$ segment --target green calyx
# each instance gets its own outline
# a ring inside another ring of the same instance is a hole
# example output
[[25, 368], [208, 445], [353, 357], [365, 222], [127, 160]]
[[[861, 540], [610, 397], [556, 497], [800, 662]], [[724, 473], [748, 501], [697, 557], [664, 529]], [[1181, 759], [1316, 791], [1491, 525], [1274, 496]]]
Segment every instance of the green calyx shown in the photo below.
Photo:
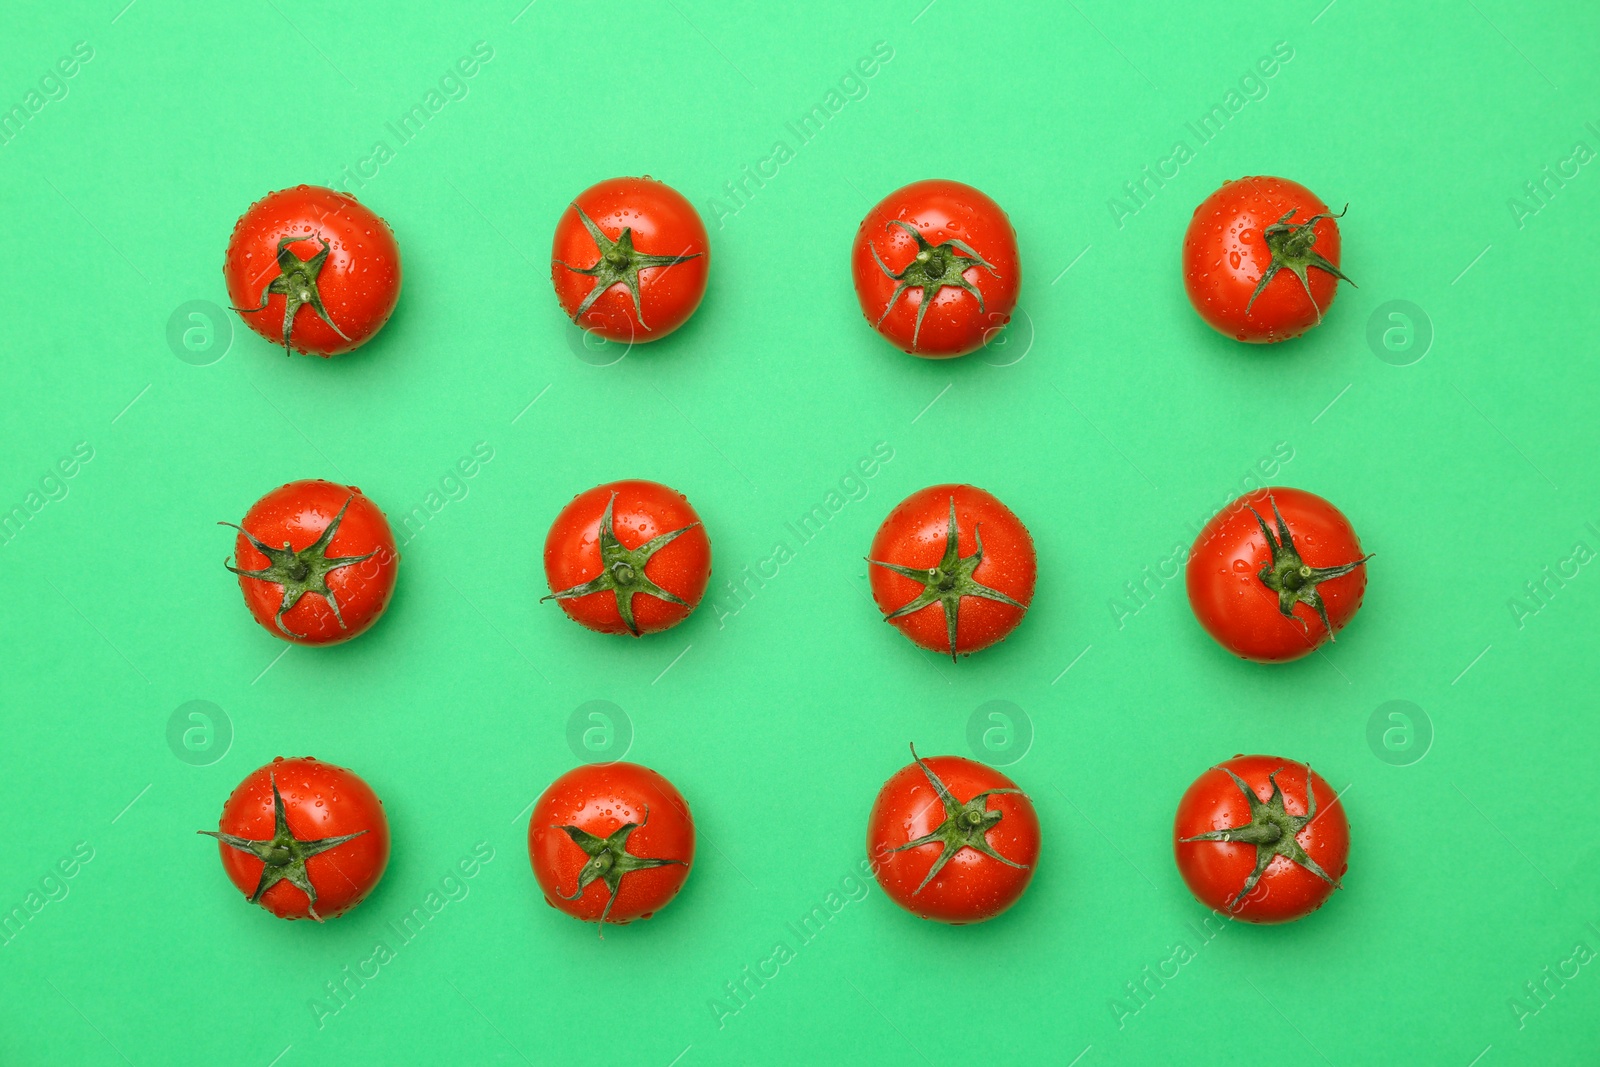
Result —
[[280, 272], [262, 292], [260, 305], [254, 309], [231, 308], [242, 313], [256, 313], [265, 309], [271, 295], [276, 294], [285, 296], [285, 314], [282, 327], [282, 341], [287, 354], [292, 354], [291, 333], [294, 319], [301, 307], [309, 305], [318, 316], [344, 340], [351, 340], [332, 320], [323, 304], [317, 285], [317, 279], [330, 251], [329, 243], [318, 233], [314, 238], [320, 242], [322, 249], [309, 260], [301, 261], [288, 247], [300, 241], [314, 239], [312, 234], [305, 237], [286, 237], [279, 240], [276, 254]]
[[944, 807], [945, 819], [938, 827], [926, 835], [890, 850], [895, 853], [931, 844], [941, 844], [942, 852], [912, 895], [918, 895], [960, 849], [969, 848], [1013, 868], [1025, 870], [1026, 866], [1014, 862], [999, 854], [988, 844], [986, 834], [1002, 821], [1002, 813], [987, 808], [987, 797], [999, 794], [1025, 795], [1020, 789], [1000, 788], [979, 793], [964, 803], [959, 802], [927, 764], [916, 755], [913, 743], [911, 750], [914, 760], [922, 770], [938, 795]]
[[311, 857], [330, 850], [367, 833], [365, 829], [352, 834], [314, 840], [297, 839], [288, 825], [284, 805], [273, 775], [269, 771], [274, 805], [274, 836], [266, 840], [252, 840], [221, 832], [197, 831], [201, 835], [210, 836], [231, 847], [260, 859], [264, 865], [260, 880], [248, 901], [257, 904], [265, 892], [280, 881], [288, 881], [307, 895], [309, 916], [317, 922], [323, 921], [316, 911], [317, 892], [306, 872], [306, 861]]
[[646, 806], [643, 822], [626, 823], [604, 839], [571, 825], [558, 826], [589, 858], [579, 873], [576, 891], [571, 895], [557, 894], [570, 901], [578, 899], [590, 884], [597, 880], [602, 881], [609, 891], [608, 899], [596, 925], [602, 928], [615, 901], [622, 878], [631, 872], [674, 864], [685, 865], [683, 860], [640, 857], [627, 852], [627, 841], [633, 832], [648, 822], [649, 810]]
[[634, 595], [644, 594], [689, 608], [687, 601], [655, 584], [645, 573], [647, 563], [658, 551], [677, 538], [700, 524], [696, 522], [653, 538], [636, 549], [625, 548], [616, 537], [613, 525], [613, 512], [616, 494], [612, 493], [604, 512], [599, 526], [600, 573], [591, 580], [544, 597], [540, 601], [572, 599], [607, 590], [614, 592], [618, 612], [627, 630], [635, 637], [641, 636], [634, 619], [632, 603]]
[[1298, 278], [1314, 308], [1317, 322], [1321, 322], [1321, 309], [1316, 304], [1309, 287], [1308, 268], [1315, 267], [1351, 284], [1356, 285], [1334, 265], [1314, 249], [1315, 239], [1314, 225], [1320, 220], [1342, 218], [1348, 208], [1348, 204], [1338, 214], [1317, 214], [1303, 224], [1291, 225], [1289, 221], [1298, 209], [1291, 209], [1276, 222], [1264, 228], [1263, 234], [1271, 254], [1271, 264], [1261, 278], [1247, 303], [1246, 314], [1248, 314], [1256, 299], [1280, 270], [1287, 269]]
[[962, 597], [971, 596], [997, 601], [1025, 611], [1027, 607], [1003, 593], [975, 581], [972, 575], [985, 558], [980, 527], [975, 527], [976, 550], [970, 557], [959, 557], [958, 532], [954, 500], [951, 496], [945, 547], [941, 562], [933, 568], [917, 569], [868, 558], [867, 562], [922, 584], [923, 591], [902, 607], [885, 615], [885, 622], [904, 617], [935, 603], [941, 605], [946, 621], [949, 652], [953, 661], [957, 659], [956, 649], [959, 605]]
[[1272, 795], [1266, 802], [1261, 801], [1254, 791], [1230, 769], [1222, 767], [1249, 801], [1251, 820], [1243, 825], [1180, 839], [1184, 842], [1224, 842], [1254, 845], [1257, 850], [1255, 867], [1229, 906], [1230, 911], [1237, 910], [1249, 893], [1253, 890], [1275, 857], [1281, 856], [1305, 868], [1329, 885], [1339, 888], [1339, 883], [1318, 865], [1297, 842], [1296, 835], [1315, 819], [1317, 806], [1310, 766], [1306, 767], [1307, 815], [1295, 817], [1286, 811], [1283, 794], [1276, 780], [1277, 769], [1271, 773]]
[[340, 525], [353, 496], [348, 498], [314, 544], [296, 552], [287, 540], [281, 549], [265, 544], [241, 526], [226, 522], [218, 523], [237, 529], [259, 551], [269, 559], [269, 566], [258, 570], [242, 570], [225, 560], [224, 566], [234, 574], [277, 584], [282, 587], [282, 600], [274, 620], [279, 630], [289, 637], [303, 637], [284, 626], [283, 617], [307, 593], [319, 595], [326, 601], [342, 629], [347, 629], [334, 594], [327, 585], [327, 577], [332, 571], [365, 561], [377, 555], [379, 550], [355, 557], [330, 557], [325, 554]]
[[1270, 549], [1272, 559], [1258, 573], [1259, 580], [1278, 596], [1280, 614], [1306, 625], [1294, 615], [1295, 604], [1306, 603], [1318, 613], [1330, 640], [1335, 640], [1323, 600], [1317, 588], [1321, 582], [1344, 576], [1372, 558], [1372, 553], [1350, 563], [1324, 568], [1311, 567], [1302, 560], [1294, 544], [1289, 530], [1274, 500], [1272, 502], [1277, 531], [1277, 539], [1259, 514], [1251, 509]]
[[917, 228], [897, 218], [889, 223], [901, 228], [915, 239], [919, 251], [900, 273], [892, 272], [879, 256], [876, 247], [869, 245], [875, 260], [886, 276], [898, 283], [876, 325], [881, 325], [903, 293], [912, 288], [921, 289], [922, 295], [915, 321], [912, 351], [916, 349], [924, 316], [942, 288], [953, 287], [966, 291], [977, 300], [980, 314], [985, 310], [983, 297], [978, 288], [966, 279], [965, 270], [981, 268], [998, 277], [998, 271], [965, 242], [953, 239], [936, 246], [929, 244]]
[[600, 256], [593, 266], [583, 269], [556, 259], [565, 269], [593, 277], [596, 283], [572, 316], [575, 324], [600, 296], [614, 285], [624, 284], [630, 292], [640, 326], [647, 330], [642, 313], [639, 279], [639, 272], [643, 269], [676, 265], [697, 258], [701, 253], [673, 256], [652, 255], [635, 251], [631, 227], [625, 227], [613, 242], [575, 202], [572, 207], [595, 242]]

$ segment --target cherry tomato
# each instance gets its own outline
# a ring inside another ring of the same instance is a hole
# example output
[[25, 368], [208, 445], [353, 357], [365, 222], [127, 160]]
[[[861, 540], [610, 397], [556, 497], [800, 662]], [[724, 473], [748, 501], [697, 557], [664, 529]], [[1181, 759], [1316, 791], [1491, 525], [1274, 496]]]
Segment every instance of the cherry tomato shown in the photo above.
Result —
[[958, 925], [985, 921], [999, 915], [1019, 899], [1033, 877], [1040, 849], [1040, 827], [1032, 802], [1006, 775], [982, 763], [956, 756], [917, 757], [912, 746], [913, 762], [895, 773], [879, 791], [868, 822], [867, 852], [879, 884], [899, 906], [921, 917]]
[[695, 827], [687, 802], [669, 780], [650, 768], [627, 762], [580, 765], [552, 783], [536, 802], [529, 826], [529, 851], [534, 874], [548, 904], [584, 922], [623, 924], [649, 918], [676, 896], [689, 875], [695, 852]]
[[1181, 875], [1195, 897], [1209, 908], [1254, 923], [1279, 923], [1299, 919], [1320, 908], [1338, 886], [1348, 867], [1349, 827], [1342, 803], [1327, 781], [1303, 764], [1263, 755], [1240, 755], [1206, 771], [1188, 788], [1178, 806], [1174, 828], [1175, 857]]
[[1240, 657], [1259, 662], [1284, 662], [1305, 656], [1330, 639], [1349, 622], [1361, 605], [1366, 579], [1364, 554], [1354, 529], [1344, 515], [1325, 499], [1299, 489], [1278, 487], [1259, 489], [1234, 501], [1206, 523], [1190, 551], [1185, 577], [1191, 607], [1202, 626], [1219, 644]]
[[237, 222], [225, 256], [224, 273], [231, 303], [252, 330], [285, 349], [325, 357], [345, 353], [365, 343], [387, 322], [397, 303], [401, 286], [401, 263], [396, 239], [385, 221], [349, 194], [315, 186], [302, 185], [269, 194], [252, 205]]
[[1004, 639], [1019, 625], [1034, 594], [1037, 564], [1031, 535], [1021, 521], [992, 494], [969, 485], [944, 484], [927, 487], [906, 498], [889, 514], [875, 535], [868, 560], [873, 597], [887, 620], [918, 646], [955, 657], [986, 648]]
[[928, 358], [948, 358], [967, 354], [986, 344], [1011, 318], [1021, 283], [1021, 268], [1015, 233], [1005, 212], [983, 192], [958, 182], [938, 179], [915, 182], [887, 195], [862, 221], [852, 246], [852, 270], [856, 293], [865, 318], [888, 340], [911, 354]]
[[580, 327], [608, 340], [626, 343], [653, 341], [669, 335], [690, 318], [705, 295], [709, 265], [709, 239], [701, 218], [687, 199], [669, 186], [650, 178], [619, 177], [603, 181], [582, 192], [558, 220], [552, 252], [551, 274], [558, 300], [565, 314]]
[[254, 771], [237, 786], [224, 804], [218, 831], [198, 831], [218, 840], [222, 864], [229, 878], [248, 899], [284, 919], [312, 918], [318, 922], [341, 915], [363, 901], [381, 879], [389, 859], [390, 837], [382, 802], [366, 782], [349, 770], [308, 757], [280, 758]]
[[246, 604], [258, 623], [274, 635], [297, 644], [328, 645], [348, 640], [370, 628], [384, 612], [393, 593], [399, 559], [392, 532], [383, 512], [356, 488], [318, 479], [290, 482], [266, 494], [249, 509], [242, 524], [222, 523], [239, 530], [235, 540], [236, 564], [224, 563], [237, 576]]
[[698, 515], [682, 493], [658, 483], [642, 480], [623, 480], [595, 487], [575, 497], [556, 518], [549, 531], [544, 550], [545, 571], [551, 594], [542, 600], [556, 600], [569, 618], [599, 633], [640, 635], [668, 629], [683, 621], [702, 599], [710, 579], [712, 549]]
[[1337, 218], [1322, 201], [1302, 185], [1277, 177], [1249, 177], [1227, 182], [1197, 207], [1183, 239], [1183, 276], [1189, 299], [1203, 320], [1219, 332], [1243, 342], [1270, 343], [1297, 337], [1320, 322], [1336, 296], [1338, 279], [1350, 280], [1340, 271], [1340, 235]]

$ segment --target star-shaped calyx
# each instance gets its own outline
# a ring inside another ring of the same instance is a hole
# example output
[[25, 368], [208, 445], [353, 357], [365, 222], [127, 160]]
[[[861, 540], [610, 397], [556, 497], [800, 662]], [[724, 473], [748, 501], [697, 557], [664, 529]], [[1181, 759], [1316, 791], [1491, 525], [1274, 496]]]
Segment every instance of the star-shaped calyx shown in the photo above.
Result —
[[1282, 791], [1276, 780], [1277, 769], [1269, 775], [1273, 793], [1267, 801], [1261, 801], [1252, 788], [1230, 769], [1222, 767], [1249, 801], [1251, 820], [1244, 825], [1182, 838], [1182, 842], [1226, 842], [1255, 845], [1257, 852], [1254, 869], [1228, 907], [1235, 911], [1254, 888], [1275, 857], [1281, 856], [1303, 867], [1328, 884], [1338, 888], [1340, 884], [1317, 864], [1296, 841], [1296, 835], [1315, 818], [1317, 805], [1310, 767], [1306, 766], [1306, 816], [1296, 816], [1287, 812]]
[[579, 872], [576, 892], [569, 896], [556, 892], [568, 901], [578, 899], [591, 883], [601, 880], [609, 890], [608, 898], [597, 924], [602, 928], [615, 901], [623, 876], [635, 871], [675, 864], [684, 865], [684, 860], [640, 857], [627, 852], [627, 840], [633, 832], [648, 822], [649, 808], [645, 807], [643, 820], [639, 823], [626, 823], [604, 839], [572, 825], [558, 826], [589, 858]]
[[624, 547], [616, 537], [613, 526], [613, 513], [616, 493], [608, 501], [599, 526], [600, 573], [590, 581], [544, 596], [540, 601], [572, 599], [607, 590], [614, 592], [618, 612], [627, 630], [636, 637], [641, 636], [634, 619], [632, 600], [635, 595], [644, 594], [686, 607], [690, 606], [685, 600], [655, 584], [645, 573], [646, 564], [658, 551], [677, 538], [700, 524], [696, 522], [653, 538], [634, 550]]
[[1335, 638], [1323, 600], [1317, 588], [1319, 583], [1346, 575], [1372, 558], [1371, 553], [1350, 563], [1324, 568], [1311, 567], [1302, 560], [1295, 546], [1288, 528], [1274, 500], [1272, 504], [1277, 528], [1277, 539], [1259, 514], [1251, 509], [1269, 546], [1271, 560], [1257, 573], [1261, 582], [1278, 596], [1280, 614], [1305, 624], [1294, 615], [1295, 604], [1306, 603], [1318, 613], [1330, 640]]
[[930, 767], [916, 755], [913, 743], [911, 750], [914, 759], [926, 776], [942, 802], [945, 812], [945, 820], [930, 833], [890, 850], [897, 852], [937, 843], [942, 845], [942, 852], [912, 895], [918, 894], [962, 848], [970, 848], [1011, 867], [1022, 870], [1027, 868], [1002, 856], [988, 844], [986, 834], [1002, 821], [1002, 812], [987, 808], [987, 797], [999, 794], [1025, 795], [1020, 789], [1000, 788], [981, 792], [964, 803], [958, 801]]
[[941, 606], [946, 620], [949, 652], [954, 662], [957, 657], [956, 649], [959, 605], [962, 597], [971, 596], [997, 601], [1025, 611], [1027, 606], [1005, 594], [975, 581], [972, 574], [982, 563], [984, 555], [980, 526], [974, 528], [976, 551], [968, 557], [959, 557], [955, 501], [951, 496], [944, 554], [936, 567], [920, 569], [869, 559], [870, 563], [922, 584], [924, 588], [915, 598], [900, 608], [885, 615], [885, 622], [904, 617], [936, 602]]
[[883, 261], [874, 246], [868, 245], [880, 269], [897, 284], [877, 324], [881, 325], [903, 293], [912, 288], [922, 289], [922, 295], [915, 321], [912, 350], [916, 349], [924, 316], [942, 288], [957, 287], [976, 297], [980, 313], [985, 311], [983, 296], [979, 289], [965, 278], [964, 273], [967, 269], [981, 268], [998, 277], [998, 271], [966, 243], [955, 238], [935, 246], [930, 244], [916, 227], [896, 218], [888, 223], [902, 228], [916, 240], [918, 251], [911, 261], [898, 273], [891, 271]]
[[284, 626], [283, 617], [307, 593], [318, 594], [326, 600], [342, 630], [346, 627], [334, 594], [327, 585], [327, 575], [335, 570], [368, 560], [378, 554], [378, 550], [356, 557], [328, 557], [326, 552], [354, 495], [351, 495], [314, 544], [296, 552], [287, 540], [281, 549], [265, 544], [240, 525], [224, 522], [218, 524], [236, 528], [259, 551], [269, 559], [269, 566], [259, 570], [242, 570], [225, 561], [224, 566], [234, 574], [280, 584], [283, 596], [274, 620], [279, 630], [290, 637], [302, 637]]
[[640, 294], [639, 273], [643, 269], [676, 265], [697, 258], [701, 253], [672, 256], [655, 255], [639, 252], [634, 248], [632, 227], [624, 227], [617, 239], [612, 241], [575, 202], [572, 206], [595, 242], [599, 253], [596, 263], [589, 268], [579, 268], [558, 259], [557, 263], [569, 270], [595, 278], [595, 284], [572, 316], [575, 324], [600, 296], [613, 286], [620, 283], [626, 285], [632, 297], [637, 318], [644, 329], [649, 330], [643, 319]]
[[307, 895], [309, 916], [318, 922], [323, 921], [316, 911], [317, 892], [306, 872], [306, 860], [363, 835], [367, 830], [330, 838], [307, 840], [297, 838], [288, 826], [285, 807], [273, 775], [269, 771], [274, 807], [274, 836], [266, 840], [252, 840], [221, 832], [198, 831], [201, 835], [210, 836], [233, 848], [254, 856], [262, 861], [264, 865], [258, 884], [249, 899], [249, 903], [258, 903], [265, 892], [280, 881], [288, 881]]
[[1307, 269], [1315, 267], [1351, 284], [1356, 285], [1334, 265], [1313, 248], [1316, 237], [1313, 226], [1321, 220], [1342, 218], [1348, 208], [1336, 214], [1317, 214], [1303, 224], [1290, 224], [1290, 220], [1298, 209], [1291, 209], [1276, 222], [1264, 228], [1263, 234], [1271, 254], [1271, 263], [1260, 279], [1247, 304], [1246, 311], [1247, 316], [1256, 299], [1280, 270], [1287, 269], [1298, 278], [1313, 306], [1318, 324], [1321, 320], [1321, 311], [1311, 294]]
[[[294, 319], [300, 308], [309, 305], [318, 316], [344, 340], [351, 340], [332, 320], [323, 303], [317, 285], [317, 279], [330, 251], [330, 244], [319, 234], [300, 237], [286, 237], [279, 240], [276, 254], [280, 272], [262, 292], [260, 305], [256, 308], [232, 308], [242, 313], [256, 313], [265, 309], [271, 295], [277, 294], [285, 296], [285, 312], [282, 329], [282, 341], [287, 354], [292, 354], [291, 333]], [[320, 242], [322, 249], [309, 260], [301, 261], [288, 247], [298, 242], [313, 239]]]

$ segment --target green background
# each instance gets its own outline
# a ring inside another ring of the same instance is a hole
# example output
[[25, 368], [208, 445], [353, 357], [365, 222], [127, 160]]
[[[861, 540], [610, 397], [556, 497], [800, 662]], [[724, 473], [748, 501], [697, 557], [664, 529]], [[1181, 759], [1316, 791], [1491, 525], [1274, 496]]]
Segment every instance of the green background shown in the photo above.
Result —
[[[1593, 1059], [1600, 1009], [1594, 697], [1600, 498], [1594, 345], [1600, 93], [1594, 4], [1310, 2], [1210, 5], [1199, 15], [1158, 3], [574, 3], [335, 5], [96, 0], [9, 11], [0, 51], [0, 107], [42, 105], [0, 149], [5, 420], [0, 510], [28, 516], [0, 544], [4, 694], [0, 911], [27, 914], [0, 945], [0, 1063], [11, 1064], [573, 1063], [602, 1054], [641, 1064], [1050, 1062], [1545, 1064]], [[399, 310], [377, 340], [341, 360], [290, 359], [228, 317], [180, 321], [198, 352], [168, 345], [168, 320], [188, 301], [226, 302], [219, 266], [234, 219], [270, 189], [336, 180], [349, 166], [353, 191], [395, 227], [407, 274]], [[1231, 660], [1198, 629], [1171, 561], [1214, 509], [1261, 482], [1300, 485], [1337, 502], [1375, 553], [1364, 611], [1326, 653], [1275, 669]], [[526, 864], [525, 812], [541, 788], [576, 761], [568, 727], [593, 701], [691, 801], [703, 839], [694, 874], [669, 910], [604, 938], [544, 906]], [[1170, 818], [1181, 790], [1211, 762], [1253, 750], [1309, 761], [1345, 794], [1354, 842], [1346, 888], [1310, 920], [1282, 928], [1228, 927], [1208, 941], [1170, 858]], [[871, 797], [916, 740], [922, 753], [967, 753], [974, 716], [983, 744], [1033, 796], [1048, 836], [1033, 887], [1001, 920], [965, 929], [919, 922], [855, 880]], [[913, 360], [864, 325], [848, 279], [847, 244], [871, 202], [927, 175], [981, 186], [1011, 213], [1027, 269], [1017, 321], [991, 350], [953, 363]], [[910, 647], [867, 602], [863, 551], [890, 506], [922, 485], [958, 479], [991, 489], [1031, 526], [1041, 558], [1037, 602], [1010, 641], [956, 666]], [[233, 537], [216, 526], [286, 479], [320, 476], [358, 484], [411, 532], [392, 609], [369, 635], [337, 649], [287, 648], [251, 622], [222, 563]], [[325, 926], [282, 923], [243, 903], [200, 838], [237, 780], [274, 756], [308, 753], [354, 768], [384, 796], [395, 840], [389, 873], [361, 909]], [[696, 317], [669, 340], [621, 354], [576, 346], [549, 290], [547, 249], [558, 212], [584, 186], [623, 173], [661, 177], [700, 206], [713, 235], [713, 284]], [[1186, 305], [1176, 260], [1188, 214], [1222, 179], [1286, 174], [1342, 206], [1346, 285], [1324, 325], [1299, 341], [1257, 349], [1212, 334]], [[683, 627], [639, 642], [588, 634], [546, 603], [539, 552], [550, 519], [576, 491], [615, 477], [654, 477], [687, 492], [716, 549], [712, 597]], [[193, 699], [216, 705], [209, 752], [169, 745], [168, 721]], [[396, 957], [340, 1002], [327, 997], [383, 940]], [[387, 126], [437, 90], [442, 107], [403, 145]], [[807, 544], [787, 529], [833, 491], [843, 503]], [[735, 202], [723, 186], [761, 168], [782, 139], [792, 156]], [[1188, 127], [1233, 92], [1237, 113], [1205, 144]], [[82, 40], [94, 56], [62, 84], [39, 81]], [[390, 923], [456, 893], [399, 948]], [[462, 84], [440, 80], [482, 40], [494, 57]], [[786, 124], [830, 102], [839, 110], [803, 145]], [[865, 81], [846, 78], [879, 41], [893, 56]], [[464, 483], [451, 470], [481, 442], [494, 458]], [[794, 954], [764, 985], [750, 979], [781, 940]], [[470, 880], [444, 881], [476, 847], [494, 855]], [[869, 480], [846, 480], [879, 443], [893, 455]], [[79, 445], [93, 451], [70, 480], [47, 477]], [[794, 558], [732, 594], [783, 543]], [[809, 941], [789, 926], [820, 907]], [[52, 878], [76, 847], [93, 859]], [[1275, 45], [1293, 57], [1259, 77]]]

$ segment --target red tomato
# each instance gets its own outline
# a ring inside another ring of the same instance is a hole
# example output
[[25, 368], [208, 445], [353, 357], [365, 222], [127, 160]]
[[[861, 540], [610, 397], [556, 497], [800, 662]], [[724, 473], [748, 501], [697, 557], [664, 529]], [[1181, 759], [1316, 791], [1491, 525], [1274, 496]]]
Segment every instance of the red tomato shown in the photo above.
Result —
[[1021, 521], [992, 494], [969, 485], [944, 484], [927, 487], [906, 498], [890, 513], [875, 535], [868, 561], [873, 595], [885, 618], [917, 645], [956, 657], [986, 648], [1004, 639], [1019, 625], [1034, 594], [1037, 564], [1031, 535]]
[[1033, 803], [1006, 775], [982, 763], [956, 756], [917, 757], [912, 746], [913, 763], [894, 773], [878, 794], [869, 819], [866, 848], [878, 882], [895, 903], [921, 917], [958, 925], [989, 920], [1016, 903], [1031, 880], [1040, 850], [1040, 829]]
[[651, 769], [627, 762], [580, 765], [554, 781], [537, 800], [529, 825], [529, 850], [533, 871], [548, 904], [582, 921], [618, 924], [649, 918], [676, 896], [689, 875], [695, 852], [695, 827], [686, 801], [669, 780]]
[[888, 195], [863, 219], [852, 246], [852, 270], [856, 292], [864, 315], [886, 339], [910, 353], [927, 358], [947, 358], [967, 354], [984, 345], [1011, 319], [1021, 282], [1020, 258], [1011, 222], [1001, 207], [978, 189], [950, 180], [917, 181]]
[[345, 353], [368, 341], [387, 322], [397, 303], [402, 282], [399, 248], [387, 223], [349, 194], [315, 186], [302, 185], [269, 194], [252, 205], [237, 222], [225, 254], [224, 273], [231, 303], [254, 332], [286, 349], [325, 357]]
[[222, 523], [239, 530], [235, 543], [237, 566], [224, 562], [227, 569], [238, 575], [245, 602], [259, 624], [277, 636], [297, 644], [324, 645], [343, 642], [365, 631], [384, 613], [393, 592], [399, 559], [390, 527], [382, 511], [356, 488], [318, 479], [290, 482], [266, 494], [249, 509], [241, 525]]
[[601, 337], [624, 343], [653, 341], [669, 335], [689, 319], [705, 295], [709, 265], [709, 239], [702, 220], [689, 201], [671, 187], [649, 178], [619, 177], [600, 182], [581, 193], [558, 220], [552, 252], [552, 279], [561, 308], [576, 324]]
[[1209, 521], [1194, 543], [1187, 562], [1186, 583], [1191, 607], [1202, 626], [1218, 643], [1240, 657], [1259, 662], [1284, 662], [1308, 655], [1344, 627], [1360, 607], [1366, 583], [1365, 555], [1351, 523], [1326, 499], [1298, 489], [1278, 487], [1259, 489], [1234, 501]]
[[1266, 755], [1240, 755], [1206, 771], [1186, 791], [1178, 807], [1174, 829], [1174, 850], [1179, 871], [1195, 898], [1212, 909], [1254, 923], [1279, 923], [1299, 919], [1323, 906], [1347, 870], [1349, 827], [1341, 802], [1327, 781], [1301, 764]]
[[1196, 208], [1183, 241], [1183, 276], [1189, 299], [1200, 316], [1217, 331], [1241, 341], [1267, 344], [1296, 337], [1318, 323], [1335, 298], [1338, 279], [1350, 280], [1340, 271], [1340, 236], [1337, 218], [1320, 199], [1299, 183], [1276, 177], [1248, 177], [1226, 183]]
[[702, 598], [710, 580], [711, 546], [697, 513], [681, 493], [658, 483], [642, 480], [623, 480], [595, 487], [575, 497], [556, 518], [549, 531], [544, 550], [545, 571], [551, 594], [541, 600], [556, 600], [569, 618], [600, 633], [641, 635], [671, 628], [684, 620]]
[[390, 836], [382, 802], [365, 781], [351, 771], [310, 757], [278, 758], [248, 775], [225, 801], [218, 832], [198, 831], [218, 840], [221, 859], [227, 875], [243, 894], [280, 918], [321, 920], [339, 916], [359, 904], [379, 882], [389, 860]]

